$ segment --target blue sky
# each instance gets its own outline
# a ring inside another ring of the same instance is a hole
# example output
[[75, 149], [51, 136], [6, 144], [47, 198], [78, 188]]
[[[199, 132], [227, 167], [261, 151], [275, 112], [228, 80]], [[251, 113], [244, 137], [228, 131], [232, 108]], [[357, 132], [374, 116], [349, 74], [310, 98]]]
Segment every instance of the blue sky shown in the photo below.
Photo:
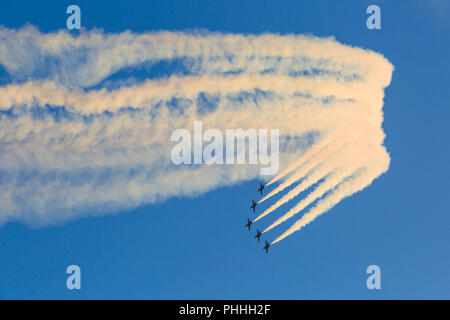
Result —
[[[178, 1], [120, 1], [78, 1], [82, 14], [82, 24], [86, 29], [103, 28], [106, 32], [201, 29], [237, 33], [308, 33], [318, 36], [333, 36], [342, 43], [381, 52], [395, 67], [391, 84], [385, 91], [383, 128], [386, 134], [385, 145], [391, 157], [390, 169], [366, 189], [346, 199], [305, 228], [280, 243], [267, 256], [243, 228], [248, 215], [248, 201], [256, 196], [257, 180], [218, 189], [192, 199], [175, 198], [126, 213], [81, 219], [63, 225], [33, 229], [21, 223], [8, 223], [0, 229], [0, 299], [81, 299], [121, 298], [180, 299], [337, 299], [449, 298], [450, 285], [449, 198], [449, 137], [448, 130], [449, 36], [450, 24], [440, 18], [440, 11], [449, 12], [449, 5], [436, 1], [426, 7], [414, 1], [354, 1], [352, 5], [343, 6], [336, 1], [227, 1], [220, 4], [209, 1], [184, 2]], [[29, 23], [38, 26], [42, 33], [65, 28], [65, 9], [71, 2], [42, 1], [30, 3], [15, 1], [0, 3], [0, 23], [9, 28], [17, 28]], [[382, 30], [370, 32], [365, 25], [365, 10], [370, 3], [381, 6]], [[82, 272], [82, 291], [67, 291], [65, 268], [71, 264], [80, 265]], [[382, 290], [366, 289], [366, 267], [372, 264], [380, 265], [382, 274]], [[1, 69], [0, 79], [2, 86], [9, 77]]]

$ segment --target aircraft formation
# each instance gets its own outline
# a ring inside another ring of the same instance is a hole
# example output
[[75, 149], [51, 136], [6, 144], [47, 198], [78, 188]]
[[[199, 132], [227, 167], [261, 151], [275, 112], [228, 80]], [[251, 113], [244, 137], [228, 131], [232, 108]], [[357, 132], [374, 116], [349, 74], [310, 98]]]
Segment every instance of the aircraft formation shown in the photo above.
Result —
[[[259, 242], [260, 242], [260, 238], [262, 234], [262, 233], [258, 228], [255, 236], [253, 237]], [[246, 228], [250, 231], [251, 226], [253, 222], [249, 217], [245, 226], [245, 228]], [[256, 192], [259, 192], [261, 196], [262, 195], [265, 185], [262, 183], [260, 183], [260, 185]], [[257, 204], [258, 203], [253, 200], [252, 200], [250, 208], [251, 211], [253, 208], [253, 213], [255, 213], [255, 211]], [[265, 245], [262, 249], [266, 251], [267, 254], [270, 246], [270, 243], [267, 241], [265, 241]]]

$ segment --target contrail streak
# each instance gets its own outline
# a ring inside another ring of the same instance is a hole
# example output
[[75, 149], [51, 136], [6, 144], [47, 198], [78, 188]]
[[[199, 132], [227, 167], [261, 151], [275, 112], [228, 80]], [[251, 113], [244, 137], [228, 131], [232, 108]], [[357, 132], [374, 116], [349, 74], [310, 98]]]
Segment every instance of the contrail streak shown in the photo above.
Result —
[[296, 187], [280, 199], [268, 209], [267, 209], [254, 220], [255, 222], [270, 213], [289, 201], [291, 200], [299, 194], [304, 191], [323, 178], [329, 174], [329, 168], [322, 165], [322, 164], [317, 167], [319, 168], [314, 169], [312, 173], [307, 175], [306, 179], [303, 181]]
[[[308, 217], [313, 219], [347, 196], [366, 187], [389, 167], [389, 157], [383, 145], [385, 135], [382, 128], [384, 89], [390, 84], [393, 67], [387, 59], [375, 52], [341, 44], [333, 38], [317, 38], [312, 36], [267, 34], [259, 35], [226, 34], [210, 32], [192, 33], [179, 32], [111, 33], [95, 30], [73, 35], [66, 31], [43, 33], [31, 26], [18, 29], [0, 28], [0, 65], [9, 74], [11, 81], [0, 85], [0, 224], [17, 220], [36, 226], [65, 222], [79, 217], [126, 211], [173, 197], [194, 197], [222, 186], [229, 186], [257, 178], [260, 171], [259, 165], [175, 165], [170, 157], [173, 146], [170, 137], [174, 130], [181, 128], [192, 133], [194, 121], [202, 120], [205, 128], [224, 132], [228, 129], [278, 129], [280, 133], [280, 163], [285, 169], [269, 181], [268, 185], [283, 181], [259, 202], [272, 198], [296, 182], [300, 183], [257, 218], [261, 218], [315, 185], [321, 183], [301, 204], [317, 202]], [[352, 180], [358, 185], [348, 185], [348, 178], [341, 181], [330, 191], [339, 172], [361, 167], [364, 173]], [[122, 70], [141, 69], [139, 79], [122, 75]], [[155, 76], [154, 67], [162, 63], [168, 66], [162, 75]]]
[[293, 233], [299, 230], [314, 220], [320, 215], [324, 213], [339, 203], [342, 199], [362, 190], [362, 189], [373, 181], [374, 177], [373, 173], [376, 172], [380, 174], [387, 170], [390, 161], [389, 156], [385, 153], [379, 153], [376, 157], [372, 158], [370, 162], [373, 165], [359, 169], [356, 174], [349, 178], [337, 186], [335, 190], [329, 195], [323, 199], [300, 219], [296, 222], [285, 232], [274, 240], [271, 244], [274, 244], [282, 240]]
[[[287, 167], [283, 172], [279, 174], [267, 183], [266, 186], [268, 186], [282, 178], [289, 173], [295, 169], [300, 166], [305, 162], [311, 157], [313, 156], [322, 149], [326, 147], [330, 142], [330, 141], [321, 140], [320, 142], [314, 145], [303, 155], [298, 160]], [[260, 202], [264, 201], [267, 197], [263, 198], [265, 199], [260, 200]]]
[[288, 212], [281, 217], [264, 230], [263, 233], [268, 231], [282, 223], [301, 211], [313, 202], [324, 195], [327, 192], [335, 187], [351, 174], [351, 170], [338, 170], [333, 172], [313, 191], [304, 199], [300, 202]]
[[258, 203], [262, 202], [288, 187], [297, 181], [302, 178], [309, 172], [324, 161], [332, 154], [338, 150], [342, 143], [337, 143], [322, 149], [319, 152], [312, 154], [310, 158], [306, 154], [303, 158], [305, 163], [303, 167], [302, 167], [293, 175], [264, 197]]

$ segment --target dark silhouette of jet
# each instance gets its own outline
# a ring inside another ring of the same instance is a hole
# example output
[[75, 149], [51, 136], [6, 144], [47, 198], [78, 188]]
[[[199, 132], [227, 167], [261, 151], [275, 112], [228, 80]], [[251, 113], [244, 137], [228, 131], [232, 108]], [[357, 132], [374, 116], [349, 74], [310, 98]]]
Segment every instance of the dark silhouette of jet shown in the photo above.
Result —
[[253, 238], [257, 238], [258, 242], [260, 241], [260, 238], [262, 234], [259, 229], [257, 229], [257, 233], [255, 237]]
[[250, 228], [252, 224], [252, 222], [248, 217], [248, 221], [246, 225], [245, 224], [246, 229], [247, 227], [250, 232]]
[[263, 250], [266, 250], [266, 255], [268, 252], [268, 250], [270, 246], [270, 243], [266, 241], [265, 242], [265, 247], [264, 245]]
[[261, 182], [260, 185], [257, 191], [258, 193], [259, 191], [261, 196], [263, 191], [263, 190], [265, 186], [264, 186]]
[[255, 207], [256, 209], [257, 204], [253, 199], [252, 202], [252, 206], [251, 204], [250, 209], [253, 209], [253, 212], [255, 212]]

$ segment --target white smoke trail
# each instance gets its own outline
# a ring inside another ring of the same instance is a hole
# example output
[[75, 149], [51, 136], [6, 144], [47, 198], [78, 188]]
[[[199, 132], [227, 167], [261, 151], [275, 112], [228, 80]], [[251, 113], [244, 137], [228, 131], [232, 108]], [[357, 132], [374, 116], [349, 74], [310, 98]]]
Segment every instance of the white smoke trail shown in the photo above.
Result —
[[[305, 162], [311, 157], [324, 148], [331, 142], [322, 140], [321, 141], [315, 144], [303, 155], [296, 161], [290, 165], [282, 172], [276, 176], [265, 185], [268, 186], [282, 178], [300, 166]], [[262, 201], [264, 200], [259, 200]]]
[[328, 196], [323, 199], [313, 208], [300, 219], [296, 222], [286, 231], [271, 243], [274, 244], [280, 241], [296, 231], [299, 230], [311, 222], [319, 216], [333, 207], [343, 199], [361, 190], [366, 186], [371, 184], [375, 177], [386, 171], [389, 165], [390, 160], [387, 153], [380, 153], [374, 158], [372, 158], [370, 162], [371, 166], [367, 166], [358, 171], [355, 176], [352, 177], [339, 184], [335, 190]]
[[[318, 70], [321, 76], [353, 80], [355, 76], [364, 77], [365, 83], [385, 86], [389, 84], [391, 75], [386, 70], [386, 60], [376, 53], [357, 48], [341, 45], [332, 38], [322, 39], [308, 36], [296, 35], [279, 36], [272, 34], [265, 34], [258, 36], [199, 32], [189, 34], [181, 32], [153, 32], [142, 34], [127, 32], [116, 34], [106, 34], [99, 30], [84, 32], [76, 37], [64, 30], [44, 35], [31, 25], [18, 30], [0, 27], [0, 63], [16, 78], [44, 77], [65, 85], [85, 87], [95, 85], [110, 75], [124, 68], [147, 62], [150, 66], [164, 59], [187, 59], [181, 61], [186, 71], [195, 75], [210, 74], [227, 74], [238, 71], [244, 74], [260, 75], [262, 72], [285, 75], [312, 73]], [[376, 68], [376, 64], [385, 64], [381, 70]]]
[[280, 207], [284, 204], [291, 200], [299, 194], [307, 189], [317, 182], [322, 179], [330, 173], [329, 168], [321, 164], [317, 168], [312, 170], [312, 172], [307, 175], [304, 181], [301, 182], [301, 183], [271, 206], [262, 213], [254, 220], [255, 222]]
[[[260, 200], [258, 203], [260, 203], [280, 192], [306, 175], [317, 166], [321, 164], [324, 161], [328, 159], [328, 157], [338, 150], [341, 144], [337, 143], [336, 145], [332, 145], [325, 149], [318, 152], [314, 154], [309, 159], [307, 154], [301, 158], [302, 162], [306, 162], [297, 172]], [[296, 163], [300, 163], [299, 161]]]
[[335, 187], [351, 174], [355, 170], [349, 169], [337, 169], [336, 171], [332, 171], [322, 183], [304, 199], [301, 201], [284, 215], [278, 219], [263, 231], [263, 233], [268, 231], [282, 223], [301, 211], [313, 202], [324, 195], [327, 192]]
[[[384, 89], [390, 82], [393, 67], [383, 56], [373, 52], [340, 44], [332, 38], [321, 39], [296, 35], [283, 36], [268, 34], [258, 36], [211, 33], [158, 32], [139, 34], [128, 32], [109, 34], [94, 30], [74, 36], [65, 31], [43, 34], [32, 26], [17, 30], [0, 27], [0, 63], [10, 75], [11, 81], [0, 88], [0, 223], [17, 220], [36, 226], [66, 221], [77, 217], [117, 212], [176, 196], [194, 196], [218, 187], [256, 178], [260, 168], [251, 165], [229, 166], [212, 165], [176, 166], [170, 160], [172, 130], [179, 128], [191, 129], [195, 120], [202, 120], [205, 126], [223, 131], [228, 128], [280, 129], [281, 138], [280, 161], [285, 169], [268, 184], [292, 174], [271, 196], [300, 179], [306, 179], [279, 201], [280, 206], [337, 168], [366, 167], [366, 177], [359, 187], [364, 188], [384, 170], [371, 169], [377, 165], [370, 160], [387, 154], [382, 145], [384, 136], [381, 126]], [[114, 76], [123, 70], [143, 66], [149, 70], [147, 79], [133, 82], [115, 82]], [[153, 77], [152, 66], [162, 62], [179, 67], [168, 67], [162, 78]], [[106, 81], [112, 81], [117, 87], [107, 89]], [[345, 144], [339, 152], [330, 152], [340, 144]], [[306, 143], [312, 134], [316, 137], [312, 143]], [[350, 195], [351, 188], [341, 194]]]

